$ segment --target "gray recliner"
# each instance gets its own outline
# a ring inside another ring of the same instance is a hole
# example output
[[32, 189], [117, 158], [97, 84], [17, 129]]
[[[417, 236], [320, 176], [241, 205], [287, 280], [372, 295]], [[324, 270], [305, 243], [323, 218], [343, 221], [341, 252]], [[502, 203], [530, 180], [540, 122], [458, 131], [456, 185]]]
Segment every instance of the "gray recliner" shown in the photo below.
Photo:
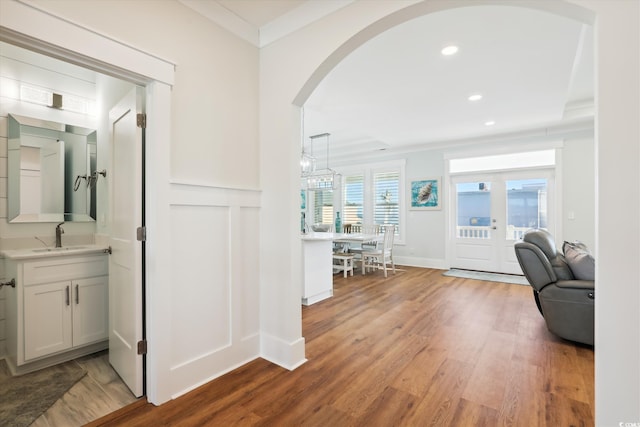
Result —
[[590, 345], [594, 344], [594, 303], [595, 293], [593, 280], [576, 280], [564, 257], [556, 248], [554, 240], [550, 233], [541, 229], [533, 229], [526, 232], [520, 241], [515, 243], [515, 252], [520, 265], [528, 281], [532, 287], [535, 300], [549, 330], [560, 337], [569, 340]]

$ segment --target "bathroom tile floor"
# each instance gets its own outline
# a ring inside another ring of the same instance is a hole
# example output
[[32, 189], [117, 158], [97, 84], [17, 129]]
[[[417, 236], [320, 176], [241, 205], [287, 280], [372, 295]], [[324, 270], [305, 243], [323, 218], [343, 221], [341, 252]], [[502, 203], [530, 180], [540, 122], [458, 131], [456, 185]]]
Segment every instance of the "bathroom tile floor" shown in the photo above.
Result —
[[75, 359], [87, 372], [86, 376], [77, 383], [61, 398], [33, 423], [31, 427], [62, 427], [81, 426], [112, 412], [137, 400], [131, 393], [110, 365], [108, 361], [108, 350]]

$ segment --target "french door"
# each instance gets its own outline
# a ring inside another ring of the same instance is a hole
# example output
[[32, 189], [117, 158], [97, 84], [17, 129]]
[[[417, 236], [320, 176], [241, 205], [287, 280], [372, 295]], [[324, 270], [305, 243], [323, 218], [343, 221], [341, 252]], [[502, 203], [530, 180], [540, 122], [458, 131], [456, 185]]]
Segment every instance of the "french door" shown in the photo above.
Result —
[[554, 205], [553, 201], [554, 185], [553, 171], [548, 169], [457, 175], [450, 177], [450, 188], [452, 205], [450, 223], [451, 268], [456, 268], [515, 274], [522, 274], [513, 246], [526, 230], [532, 228], [544, 228], [554, 231]]

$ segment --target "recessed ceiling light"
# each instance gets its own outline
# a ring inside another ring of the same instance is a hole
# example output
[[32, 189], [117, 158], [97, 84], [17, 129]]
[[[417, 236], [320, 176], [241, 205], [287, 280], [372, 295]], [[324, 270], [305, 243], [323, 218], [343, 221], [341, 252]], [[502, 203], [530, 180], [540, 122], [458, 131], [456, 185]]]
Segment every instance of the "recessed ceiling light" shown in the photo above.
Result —
[[468, 100], [473, 102], [481, 100], [483, 96], [480, 94], [473, 94], [468, 97]]
[[452, 45], [451, 45], [444, 47], [441, 51], [442, 55], [446, 56], [450, 56], [455, 54], [457, 53], [459, 49], [458, 46]]
[[495, 125], [495, 121], [491, 120], [490, 120], [488, 121], [487, 121], [484, 123], [486, 127], [487, 126], [491, 126]]

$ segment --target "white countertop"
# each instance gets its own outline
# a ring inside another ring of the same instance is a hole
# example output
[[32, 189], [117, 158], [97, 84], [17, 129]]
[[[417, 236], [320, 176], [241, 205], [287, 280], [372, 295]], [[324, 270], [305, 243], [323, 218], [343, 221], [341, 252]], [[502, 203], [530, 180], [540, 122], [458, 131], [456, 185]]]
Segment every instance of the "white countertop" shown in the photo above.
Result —
[[91, 254], [104, 253], [109, 250], [106, 246], [89, 244], [87, 245], [67, 246], [60, 248], [51, 248], [47, 247], [9, 250], [5, 250], [1, 252], [2, 256], [15, 260], [36, 259], [53, 257], [85, 255]]
[[357, 242], [381, 240], [384, 236], [381, 234], [374, 234], [352, 233], [344, 233], [322, 232], [310, 232], [312, 233], [302, 234], [301, 236], [302, 240], [311, 241], [322, 241], [329, 240], [334, 241], [353, 242]]
[[303, 240], [310, 241], [329, 240], [333, 240], [335, 239], [337, 235], [341, 235], [341, 233], [323, 232], [312, 232], [305, 234], [301, 234], [301, 239]]

